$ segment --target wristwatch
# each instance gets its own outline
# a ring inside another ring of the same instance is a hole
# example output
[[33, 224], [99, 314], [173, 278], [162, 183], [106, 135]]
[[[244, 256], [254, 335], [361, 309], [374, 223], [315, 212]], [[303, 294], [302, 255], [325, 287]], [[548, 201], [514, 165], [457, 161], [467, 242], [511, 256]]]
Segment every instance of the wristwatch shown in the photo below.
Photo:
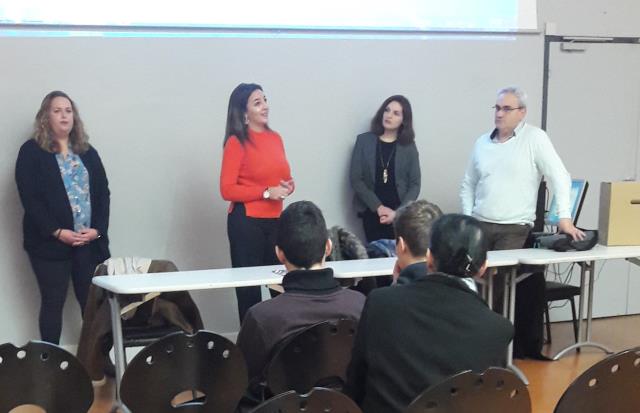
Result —
[[269, 188], [266, 188], [263, 193], [262, 195], [265, 200], [270, 198], [270, 193]]

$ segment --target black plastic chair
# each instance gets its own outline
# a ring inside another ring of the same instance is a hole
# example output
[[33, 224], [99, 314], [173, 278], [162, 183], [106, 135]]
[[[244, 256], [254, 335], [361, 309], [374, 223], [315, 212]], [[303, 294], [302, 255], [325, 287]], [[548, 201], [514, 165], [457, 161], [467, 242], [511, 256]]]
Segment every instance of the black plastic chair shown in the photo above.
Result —
[[0, 345], [0, 411], [8, 412], [19, 406], [26, 405], [35, 405], [41, 407], [48, 413], [86, 413], [92, 405], [94, 396], [90, 378], [81, 364], [74, 356], [56, 345], [39, 341], [30, 341], [26, 346], [19, 348], [10, 343]]
[[272, 358], [266, 370], [266, 385], [273, 394], [278, 394], [291, 390], [303, 394], [309, 392], [314, 387], [330, 387], [336, 389], [341, 389], [346, 381], [346, 370], [351, 358], [351, 351], [355, 335], [357, 321], [344, 319], [336, 322], [327, 321], [312, 326], [302, 331], [284, 343]]
[[576, 315], [575, 302], [573, 298], [580, 295], [580, 287], [553, 281], [546, 281], [545, 286], [545, 297], [547, 304], [545, 308], [545, 326], [547, 339], [547, 343], [551, 343], [551, 335], [549, 309], [549, 303], [556, 301], [567, 300], [569, 301], [571, 307], [574, 338], [577, 343], [578, 339], [578, 321]]
[[511, 371], [500, 368], [490, 368], [480, 375], [469, 371], [461, 372], [427, 389], [409, 405], [405, 413], [494, 413], [498, 412], [521, 413], [531, 413], [531, 403], [529, 393], [525, 384]]
[[360, 408], [348, 397], [342, 393], [332, 389], [322, 388], [313, 388], [308, 394], [299, 394], [293, 390], [278, 395], [266, 401], [250, 412], [253, 413], [324, 413], [328, 412], [335, 413], [361, 413]]
[[[121, 295], [117, 298], [122, 308], [132, 304], [142, 303], [136, 306], [133, 313], [122, 319], [123, 348], [144, 347], [169, 334], [185, 331], [191, 333], [202, 329], [203, 325], [199, 311], [188, 292], [181, 291], [177, 292], [166, 292], [145, 302], [146, 294]], [[78, 358], [84, 365], [93, 380], [101, 379], [105, 373], [115, 377], [115, 368], [108, 355], [113, 343], [111, 328], [111, 314], [106, 291], [92, 284], [89, 291], [77, 353]], [[152, 259], [147, 273], [179, 271], [174, 263], [168, 260]], [[108, 275], [108, 265], [103, 263], [96, 267], [95, 276]], [[126, 350], [124, 356], [124, 363], [127, 365]]]
[[248, 384], [247, 370], [244, 358], [239, 349], [230, 341], [223, 337], [208, 331], [200, 331], [193, 335], [178, 333], [172, 334], [155, 342], [137, 354], [129, 364], [122, 379], [121, 392], [123, 403], [134, 413], [173, 413], [177, 411], [211, 413], [230, 413], [234, 411]]
[[[183, 330], [179, 327], [166, 322], [161, 325], [150, 325], [148, 320], [152, 317], [153, 298], [137, 307], [135, 316], [132, 319], [123, 321], [123, 344], [125, 348], [136, 347], [144, 347], [169, 334], [182, 332]], [[153, 268], [156, 267], [162, 268], [162, 272], [169, 272], [178, 271], [178, 269], [172, 261], [153, 259], [150, 268], [149, 273], [155, 272]], [[98, 265], [95, 271], [95, 275], [107, 275], [107, 267], [104, 263]], [[202, 328], [201, 322], [194, 326], [197, 330]], [[199, 321], [200, 317], [198, 313], [196, 317]], [[188, 294], [188, 292], [181, 292], [181, 294]], [[127, 363], [125, 351], [125, 364]], [[194, 304], [195, 311], [198, 311]]]
[[604, 412], [621, 413], [636, 413], [640, 411], [640, 347], [618, 353], [600, 361], [580, 375], [565, 391], [555, 408], [554, 413], [600, 413]]

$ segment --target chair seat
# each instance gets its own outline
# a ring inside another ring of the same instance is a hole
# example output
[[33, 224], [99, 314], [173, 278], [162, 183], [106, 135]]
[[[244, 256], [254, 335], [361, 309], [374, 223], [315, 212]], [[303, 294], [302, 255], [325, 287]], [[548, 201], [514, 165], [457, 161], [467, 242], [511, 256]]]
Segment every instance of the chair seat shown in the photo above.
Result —
[[360, 408], [346, 395], [338, 391], [331, 389], [316, 387], [306, 394], [299, 394], [292, 390], [275, 396], [264, 402], [251, 411], [251, 413], [286, 413], [295, 412], [318, 413], [330, 412], [337, 413], [361, 413]]
[[575, 296], [580, 295], [580, 287], [562, 283], [553, 281], [546, 281], [545, 288], [545, 296], [547, 301], [556, 301], [561, 300], [570, 299]]
[[127, 327], [123, 328], [124, 342], [125, 347], [139, 347], [148, 345], [163, 337], [173, 333], [182, 332], [181, 328], [173, 325], [164, 325], [162, 326], [152, 326], [154, 327], [145, 326]]

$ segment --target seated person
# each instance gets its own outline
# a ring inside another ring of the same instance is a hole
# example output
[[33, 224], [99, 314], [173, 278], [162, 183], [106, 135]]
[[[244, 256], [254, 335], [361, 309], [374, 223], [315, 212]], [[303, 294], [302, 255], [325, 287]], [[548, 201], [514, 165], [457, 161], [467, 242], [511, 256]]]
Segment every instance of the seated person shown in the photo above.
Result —
[[393, 274], [395, 282], [399, 285], [410, 283], [423, 276], [427, 273], [426, 260], [430, 232], [433, 221], [442, 215], [440, 208], [434, 204], [430, 203], [425, 200], [416, 200], [397, 210], [394, 221], [394, 228], [396, 240], [395, 246], [397, 259]]
[[243, 353], [247, 363], [250, 382], [250, 389], [263, 379], [263, 371], [269, 361], [275, 347], [286, 338], [310, 326], [327, 320], [350, 319], [359, 320], [365, 299], [361, 293], [347, 289], [342, 289], [333, 275], [333, 270], [324, 266], [326, 256], [331, 252], [332, 247], [322, 213], [316, 205], [308, 201], [299, 201], [288, 206], [283, 212], [278, 222], [276, 246], [276, 255], [287, 271], [282, 282], [284, 293], [274, 298], [257, 304], [250, 308], [246, 314], [237, 339], [237, 345]]
[[425, 389], [460, 371], [469, 370], [480, 372], [491, 366], [503, 366], [508, 345], [513, 336], [513, 327], [510, 322], [491, 310], [477, 293], [471, 277], [483, 274], [486, 269], [487, 241], [481, 226], [475, 218], [457, 214], [447, 214], [438, 219], [432, 226], [430, 244], [426, 257], [428, 273], [409, 284], [375, 290], [368, 296], [355, 339], [351, 362], [347, 375], [346, 393], [360, 405], [364, 413], [401, 412]]

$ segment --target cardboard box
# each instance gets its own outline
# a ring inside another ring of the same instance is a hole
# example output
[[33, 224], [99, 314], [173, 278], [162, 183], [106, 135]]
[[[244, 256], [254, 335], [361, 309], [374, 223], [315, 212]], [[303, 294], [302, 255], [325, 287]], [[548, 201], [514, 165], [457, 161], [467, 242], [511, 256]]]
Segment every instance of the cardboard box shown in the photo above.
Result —
[[599, 222], [599, 243], [603, 245], [613, 246], [618, 245], [640, 245], [640, 182], [628, 182], [602, 182], [600, 189]]

